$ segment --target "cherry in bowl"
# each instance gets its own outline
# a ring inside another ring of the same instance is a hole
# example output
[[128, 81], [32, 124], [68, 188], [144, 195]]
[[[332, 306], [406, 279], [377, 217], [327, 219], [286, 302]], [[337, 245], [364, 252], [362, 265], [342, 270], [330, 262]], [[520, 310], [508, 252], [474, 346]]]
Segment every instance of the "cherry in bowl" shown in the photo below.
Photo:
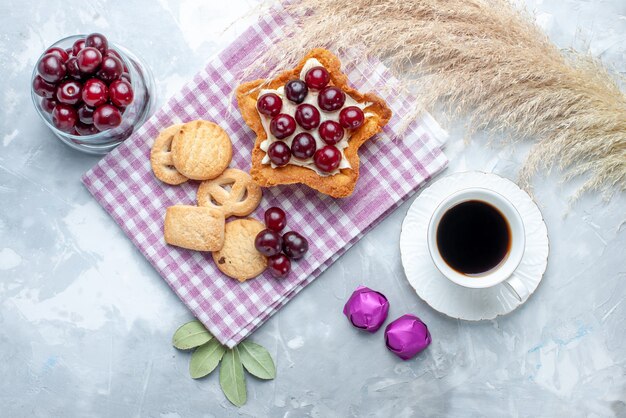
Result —
[[105, 52], [105, 56], [109, 55], [113, 56], [117, 58], [121, 61], [122, 61], [122, 58], [120, 54], [116, 50], [112, 49], [108, 49], [106, 53]]
[[93, 74], [97, 71], [100, 66], [102, 62], [102, 55], [98, 49], [91, 47], [85, 47], [76, 56], [79, 69], [85, 75]]
[[85, 40], [86, 39], [82, 38], [75, 41], [72, 47], [72, 54], [73, 56], [77, 56], [80, 51], [85, 48]]
[[96, 128], [101, 131], [114, 128], [120, 125], [122, 121], [122, 115], [119, 109], [112, 105], [108, 104], [104, 104], [96, 108], [93, 115], [93, 121]]
[[78, 65], [78, 60], [76, 57], [72, 56], [66, 62], [66, 68], [67, 76], [68, 76], [73, 79], [77, 80], [81, 80], [83, 77], [83, 75]]
[[56, 94], [57, 100], [62, 103], [74, 105], [81, 101], [82, 93], [82, 85], [80, 82], [73, 80], [68, 80], [63, 82], [58, 86]]
[[56, 85], [52, 83], [47, 82], [41, 75], [37, 75], [33, 80], [32, 87], [34, 92], [39, 96], [49, 99], [55, 97], [56, 93]]
[[124, 80], [114, 80], [109, 86], [109, 98], [113, 104], [119, 107], [124, 108], [131, 104], [134, 98], [134, 94], [130, 83]]
[[85, 83], [83, 87], [82, 94], [82, 101], [89, 106], [94, 107], [99, 106], [105, 103], [109, 100], [109, 92], [106, 84], [102, 81], [96, 78], [89, 78]]
[[99, 133], [99, 130], [92, 124], [88, 124], [83, 122], [79, 120], [76, 124], [75, 128], [78, 133], [83, 136], [92, 135]]
[[39, 61], [37, 65], [37, 69], [41, 78], [42, 78], [49, 83], [56, 83], [60, 81], [65, 77], [66, 73], [66, 68], [65, 64], [62, 60], [57, 54], [52, 53], [48, 53], [42, 57]]
[[[83, 35], [71, 36], [60, 40], [43, 51], [33, 70], [31, 95], [38, 114], [60, 140], [73, 148], [92, 154], [102, 154], [108, 152], [126, 138], [135, 126], [140, 125], [149, 116], [153, 102], [154, 81], [150, 72], [143, 62], [122, 46], [110, 45], [100, 33], [87, 36]], [[130, 84], [123, 84], [121, 88], [114, 87], [111, 98], [109, 87], [112, 83], [121, 79], [124, 71], [128, 71], [123, 78]], [[96, 116], [96, 109], [106, 105], [113, 106], [101, 108]], [[73, 111], [64, 106], [59, 105], [71, 105]], [[93, 136], [93, 138], [78, 138], [84, 136]], [[91, 78], [96, 80], [87, 83]], [[47, 81], [45, 77], [55, 81]]]
[[120, 59], [112, 55], [105, 55], [102, 59], [102, 61], [97, 73], [97, 77], [106, 83], [110, 83], [120, 78], [124, 70], [122, 62]]
[[95, 111], [95, 108], [91, 107], [86, 104], [83, 103], [77, 110], [77, 115], [78, 113], [79, 120], [85, 124], [93, 124], [93, 115]]
[[58, 101], [53, 98], [42, 98], [41, 101], [41, 106], [43, 110], [47, 113], [52, 113], [55, 107], [58, 103]]
[[88, 35], [85, 39], [85, 47], [91, 47], [97, 49], [104, 56], [108, 49], [108, 42], [107, 38], [103, 35], [99, 33], [93, 33]]
[[58, 47], [52, 47], [45, 51], [45, 54], [53, 54], [58, 56], [64, 64], [67, 60], [68, 60], [69, 56], [68, 52], [62, 48]]
[[72, 105], [62, 103], [58, 103], [55, 107], [52, 113], [52, 121], [56, 128], [64, 132], [72, 132], [78, 120], [78, 116], [76, 111]]

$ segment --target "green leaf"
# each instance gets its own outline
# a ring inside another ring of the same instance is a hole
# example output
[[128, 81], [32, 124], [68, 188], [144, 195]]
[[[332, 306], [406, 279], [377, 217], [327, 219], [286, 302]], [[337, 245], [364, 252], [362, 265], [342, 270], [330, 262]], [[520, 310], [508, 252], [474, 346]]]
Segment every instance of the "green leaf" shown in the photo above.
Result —
[[186, 350], [200, 346], [210, 341], [213, 337], [199, 321], [195, 320], [185, 324], [178, 328], [173, 337], [172, 342], [173, 346], [182, 350]]
[[236, 346], [231, 350], [227, 350], [223, 357], [220, 369], [220, 385], [227, 399], [236, 406], [241, 406], [245, 404], [247, 395], [246, 392], [245, 378], [239, 352]]
[[253, 342], [243, 341], [238, 347], [243, 365], [248, 372], [261, 379], [274, 379], [276, 375], [276, 371], [274, 363], [270, 354], [265, 348]]
[[191, 377], [195, 379], [203, 377], [212, 372], [217, 366], [224, 355], [225, 349], [216, 339], [212, 339], [212, 340], [196, 349], [192, 355], [189, 366], [189, 370]]

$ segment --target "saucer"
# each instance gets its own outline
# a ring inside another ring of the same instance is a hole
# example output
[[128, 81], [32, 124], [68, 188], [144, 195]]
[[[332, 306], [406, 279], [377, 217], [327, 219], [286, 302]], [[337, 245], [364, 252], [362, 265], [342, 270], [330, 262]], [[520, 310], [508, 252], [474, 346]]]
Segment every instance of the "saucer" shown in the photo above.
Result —
[[[403, 222], [400, 240], [401, 257], [407, 279], [418, 295], [422, 299], [434, 309], [452, 318], [474, 321], [493, 319], [500, 315], [508, 314], [524, 303], [536, 289], [541, 281], [546, 268], [549, 249], [547, 229], [539, 209], [530, 196], [511, 181], [494, 174], [478, 172], [454, 173], [437, 181], [423, 191], [411, 205]], [[521, 279], [529, 290], [529, 295], [521, 301], [502, 284], [482, 289], [467, 288], [456, 284], [449, 280], [437, 269], [430, 256], [427, 243], [427, 233], [429, 221], [436, 208], [445, 198], [454, 193], [470, 187], [479, 187], [492, 190], [502, 195], [514, 205], [520, 214], [524, 224], [526, 243], [523, 258], [513, 274]]]

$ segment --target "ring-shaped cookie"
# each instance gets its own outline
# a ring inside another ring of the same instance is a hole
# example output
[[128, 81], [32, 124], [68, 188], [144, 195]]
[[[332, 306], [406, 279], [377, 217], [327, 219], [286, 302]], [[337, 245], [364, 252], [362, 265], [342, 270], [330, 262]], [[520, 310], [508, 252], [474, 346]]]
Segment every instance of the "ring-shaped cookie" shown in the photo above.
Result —
[[[261, 188], [254, 182], [249, 174], [243, 171], [232, 168], [228, 168], [221, 175], [214, 179], [202, 182], [199, 187], [197, 194], [198, 206], [215, 208], [221, 210], [226, 218], [230, 216], [245, 216], [253, 212], [259, 205], [262, 195]], [[230, 186], [230, 190], [226, 190], [225, 186]]]
[[173, 158], [171, 150], [173, 137], [176, 135], [182, 126], [182, 124], [177, 124], [168, 127], [161, 131], [152, 146], [150, 158], [152, 169], [156, 177], [160, 180], [171, 185], [178, 185], [185, 182], [189, 179], [180, 173], [175, 167], [173, 162]]

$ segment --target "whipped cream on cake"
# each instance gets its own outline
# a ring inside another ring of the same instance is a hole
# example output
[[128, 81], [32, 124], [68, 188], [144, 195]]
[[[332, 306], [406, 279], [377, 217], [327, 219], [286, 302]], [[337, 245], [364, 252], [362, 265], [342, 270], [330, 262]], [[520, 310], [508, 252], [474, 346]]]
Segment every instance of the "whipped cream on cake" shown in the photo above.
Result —
[[321, 176], [331, 176], [337, 174], [342, 169], [350, 169], [351, 165], [344, 153], [354, 129], [360, 127], [371, 114], [362, 111], [372, 103], [360, 103], [338, 88], [330, 84], [329, 73], [317, 59], [311, 58], [305, 62], [298, 79], [294, 79], [275, 89], [264, 89], [260, 91], [257, 103], [257, 110], [267, 137], [260, 145], [261, 150], [265, 152], [262, 163], [275, 168], [290, 164], [313, 170]]

